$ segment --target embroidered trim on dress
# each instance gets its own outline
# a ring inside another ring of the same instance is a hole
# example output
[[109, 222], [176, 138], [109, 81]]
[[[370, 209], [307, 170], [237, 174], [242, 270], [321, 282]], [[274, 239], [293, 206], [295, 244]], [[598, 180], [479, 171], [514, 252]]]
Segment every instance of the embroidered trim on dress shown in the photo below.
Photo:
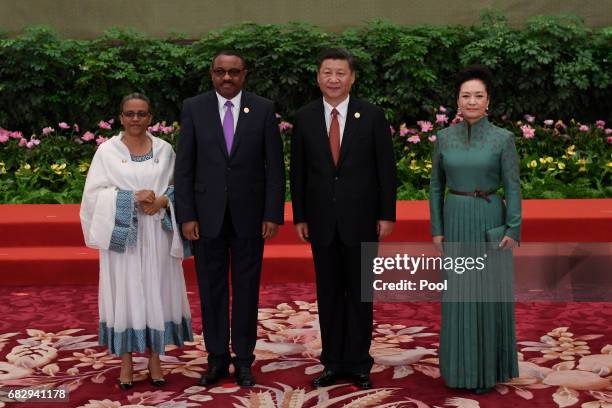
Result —
[[[170, 208], [167, 208], [164, 217], [161, 222], [162, 222], [162, 228], [167, 231], [172, 232], [173, 232], [172, 220], [171, 219]], [[174, 204], [174, 186], [170, 184], [164, 194], [165, 195], [166, 195], [171, 203]]]
[[164, 354], [166, 345], [172, 344], [182, 347], [185, 341], [193, 341], [193, 336], [190, 318], [183, 317], [180, 323], [175, 323], [171, 321], [164, 323], [164, 330], [158, 330], [147, 327], [143, 329], [138, 329], [128, 328], [120, 332], [116, 331], [113, 327], [109, 327], [106, 322], [99, 321], [99, 345], [108, 347], [110, 353], [120, 356], [122, 354], [128, 352], [137, 352], [144, 353], [147, 347], [151, 352]]
[[153, 158], [153, 153], [152, 148], [147, 154], [143, 155], [134, 155], [130, 154], [131, 160], [134, 162], [143, 162], [149, 160]]
[[138, 225], [137, 216], [137, 210], [134, 201], [133, 191], [119, 190], [117, 193], [116, 204], [115, 225], [112, 232], [109, 248], [109, 250], [122, 253], [125, 252], [127, 246], [135, 246], [137, 241], [137, 229]]

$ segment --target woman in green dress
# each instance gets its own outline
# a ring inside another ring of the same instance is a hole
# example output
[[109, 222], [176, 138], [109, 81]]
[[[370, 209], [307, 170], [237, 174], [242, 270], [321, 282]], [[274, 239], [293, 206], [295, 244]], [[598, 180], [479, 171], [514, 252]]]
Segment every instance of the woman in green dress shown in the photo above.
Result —
[[[440, 369], [448, 387], [470, 389], [478, 393], [486, 392], [499, 382], [504, 382], [519, 375], [516, 349], [512, 275], [513, 269], [511, 249], [519, 244], [521, 220], [521, 199], [518, 160], [513, 134], [490, 123], [487, 118], [492, 76], [489, 70], [482, 66], [470, 66], [459, 72], [456, 84], [458, 108], [464, 120], [438, 132], [433, 156], [430, 189], [430, 206], [431, 228], [434, 245], [444, 248], [444, 256], [485, 256], [484, 268], [468, 271], [444, 270], [443, 274], [450, 284], [442, 299], [440, 346]], [[495, 240], [490, 235], [496, 232], [500, 235], [494, 245], [485, 242]], [[504, 189], [505, 201], [496, 192], [501, 185]]]

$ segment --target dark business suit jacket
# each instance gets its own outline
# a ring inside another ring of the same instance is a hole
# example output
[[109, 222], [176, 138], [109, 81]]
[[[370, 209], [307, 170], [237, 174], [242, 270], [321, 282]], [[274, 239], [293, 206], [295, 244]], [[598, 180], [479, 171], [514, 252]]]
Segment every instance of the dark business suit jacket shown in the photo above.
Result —
[[236, 236], [240, 238], [260, 237], [262, 220], [283, 224], [285, 182], [282, 143], [275, 114], [273, 102], [242, 90], [240, 110], [231, 151], [227, 151], [215, 91], [210, 91], [185, 100], [183, 106], [175, 170], [175, 190], [177, 222], [199, 221], [201, 237], [217, 237], [221, 230], [226, 209], [229, 208]]
[[392, 143], [387, 122], [381, 109], [363, 100], [350, 96], [344, 132], [342, 138], [339, 161], [336, 167], [333, 162], [324, 115], [323, 99], [319, 99], [305, 106], [296, 113], [291, 149], [291, 187], [294, 223], [307, 222], [311, 243], [319, 245], [327, 245], [332, 241], [336, 227], [344, 245], [357, 245], [361, 242], [372, 242], [377, 240], [377, 220], [395, 221], [396, 195], [396, 170]]

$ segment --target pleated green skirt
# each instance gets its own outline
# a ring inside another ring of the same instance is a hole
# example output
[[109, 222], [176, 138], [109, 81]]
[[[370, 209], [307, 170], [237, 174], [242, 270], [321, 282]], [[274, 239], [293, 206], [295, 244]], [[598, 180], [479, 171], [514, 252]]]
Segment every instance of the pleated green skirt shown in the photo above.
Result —
[[449, 387], [471, 389], [492, 387], [499, 382], [504, 382], [518, 376], [513, 295], [513, 264], [511, 250], [498, 251], [486, 244], [485, 230], [504, 225], [505, 208], [501, 198], [496, 195], [490, 196], [491, 202], [478, 198], [448, 194], [444, 206], [444, 218], [445, 256], [451, 256], [455, 259], [483, 257], [484, 268], [468, 270], [456, 267], [442, 271], [448, 283], [448, 289], [442, 297], [440, 348], [440, 368], [442, 376]]

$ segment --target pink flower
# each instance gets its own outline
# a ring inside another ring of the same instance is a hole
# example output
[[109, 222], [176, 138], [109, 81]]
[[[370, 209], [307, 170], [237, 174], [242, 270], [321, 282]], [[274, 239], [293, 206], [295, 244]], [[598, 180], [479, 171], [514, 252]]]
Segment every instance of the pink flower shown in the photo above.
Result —
[[160, 131], [161, 127], [161, 126], [159, 122], [152, 126], [150, 126], [148, 127], [148, 131], [152, 133], [156, 133]]
[[446, 112], [446, 108], [444, 106], [440, 106], [438, 110], [443, 113]]
[[104, 129], [111, 129], [112, 127], [110, 123], [109, 122], [101, 121], [100, 121], [98, 125], [99, 128]]
[[407, 141], [414, 144], [420, 143], [420, 138], [418, 134], [417, 134], [408, 138]]
[[79, 124], [73, 124], [73, 127], [74, 131], [78, 133], [80, 130], [79, 126], [77, 125]]
[[590, 130], [589, 126], [585, 125], [581, 125], [579, 128], [579, 131], [584, 132], [588, 132]]
[[550, 126], [553, 125], [554, 121], [551, 119], [547, 119], [549, 120], [544, 120], [544, 122], [543, 122], [546, 126]]
[[95, 139], [95, 134], [94, 134], [91, 132], [88, 131], [82, 135], [81, 138], [82, 140], [88, 142], [86, 141], [90, 141], [94, 139]]
[[421, 132], [429, 132], [429, 131], [433, 130], [433, 126], [431, 122], [427, 121], [417, 121], [417, 123], [421, 128]]
[[409, 133], [410, 133], [409, 129], [407, 128], [405, 123], [402, 123], [400, 126], [400, 136], [404, 137], [405, 136]]
[[559, 128], [560, 129], [565, 129], [568, 127], [560, 120], [558, 120], [555, 125], [555, 127]]
[[604, 131], [606, 135], [611, 134], [612, 134], [612, 129], [608, 128], [606, 129], [604, 130], [606, 131]]
[[525, 117], [524, 118], [527, 122], [532, 123], [535, 121], [535, 117], [531, 115], [527, 114], [523, 116]]
[[605, 127], [605, 121], [601, 120], [596, 121], [596, 127], [600, 129], [604, 129]]
[[18, 131], [14, 131], [9, 134], [10, 137], [16, 139], [22, 139], [23, 137], [23, 136], [22, 132]]
[[395, 134], [395, 130], [393, 126], [389, 126], [389, 130], [391, 134], [391, 135]]
[[112, 118], [108, 120], [108, 123], [112, 125], [114, 123], [114, 119]]
[[276, 118], [279, 119], [281, 118], [281, 115], [279, 113], [275, 113]]
[[281, 121], [279, 125], [279, 128], [282, 132], [283, 131], [294, 128], [292, 127], [294, 126], [290, 123], [285, 121]]
[[[33, 136], [32, 136], [29, 142], [26, 143], [26, 147], [29, 149], [33, 148], [32, 147], [40, 144], [40, 140], [37, 139]], [[26, 139], [21, 139], [24, 140]]]
[[455, 117], [451, 122], [452, 125], [455, 125], [463, 121], [463, 117], [462, 115], [458, 113]]
[[435, 135], [431, 135], [433, 136], [429, 136], [428, 139], [431, 142], [435, 142], [437, 140], [437, 136]]
[[172, 126], [162, 126], [161, 131], [165, 134], [169, 134], [173, 132], [174, 131], [174, 127]]
[[27, 144], [27, 140], [25, 138], [21, 138], [18, 145], [21, 146], [25, 146]]
[[524, 138], [529, 139], [533, 138], [535, 135], [535, 129], [534, 129], [530, 126], [526, 124], [520, 127], [521, 130]]
[[436, 123], [440, 124], [444, 124], [448, 122], [448, 116], [445, 114], [436, 114]]
[[0, 143], [6, 143], [9, 139], [9, 135], [11, 133], [1, 128], [0, 129]]
[[96, 142], [98, 146], [107, 141], [108, 139], [108, 138], [100, 136], [96, 139]]
[[53, 132], [55, 132], [55, 129], [51, 127], [46, 127], [42, 129], [42, 131], [43, 135], [47, 135]]
[[607, 137], [607, 142], [608, 144], [612, 144], [612, 136], [608, 136], [610, 137]]
[[62, 129], [69, 129], [70, 127], [67, 123], [63, 122], [61, 122], [57, 125]]

